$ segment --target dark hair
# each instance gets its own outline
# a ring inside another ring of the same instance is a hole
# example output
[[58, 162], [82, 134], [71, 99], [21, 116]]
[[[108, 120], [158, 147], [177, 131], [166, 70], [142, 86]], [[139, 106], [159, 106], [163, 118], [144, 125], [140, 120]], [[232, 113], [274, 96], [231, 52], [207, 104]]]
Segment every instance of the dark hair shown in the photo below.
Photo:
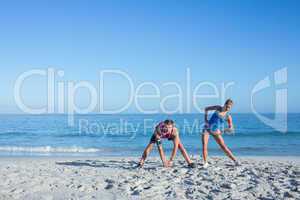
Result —
[[228, 98], [225, 102], [225, 105], [232, 104], [233, 104], [233, 100], [229, 98], [229, 100]]
[[174, 123], [174, 121], [169, 119], [166, 119], [164, 122], [164, 124], [169, 125], [173, 125]]

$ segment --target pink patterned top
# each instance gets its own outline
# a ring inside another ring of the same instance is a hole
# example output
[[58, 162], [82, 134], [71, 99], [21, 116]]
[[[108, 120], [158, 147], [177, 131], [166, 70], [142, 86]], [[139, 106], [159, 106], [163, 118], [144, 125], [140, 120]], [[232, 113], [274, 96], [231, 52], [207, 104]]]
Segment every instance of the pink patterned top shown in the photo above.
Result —
[[158, 133], [160, 134], [161, 138], [164, 138], [171, 139], [174, 131], [174, 127], [171, 132], [168, 132], [167, 126], [163, 123], [165, 122], [160, 122], [156, 127], [157, 130], [159, 130]]

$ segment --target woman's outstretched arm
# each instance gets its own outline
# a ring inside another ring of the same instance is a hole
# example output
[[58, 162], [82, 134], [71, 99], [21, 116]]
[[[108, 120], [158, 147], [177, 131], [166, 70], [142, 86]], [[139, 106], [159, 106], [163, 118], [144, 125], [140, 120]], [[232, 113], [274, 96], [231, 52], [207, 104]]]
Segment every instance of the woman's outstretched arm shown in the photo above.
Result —
[[159, 154], [162, 161], [164, 167], [168, 167], [168, 161], [167, 163], [166, 159], [162, 145], [160, 140], [158, 140], [157, 143]]
[[234, 131], [234, 127], [231, 115], [228, 115], [227, 120], [228, 126], [229, 127], [225, 129], [225, 133], [226, 132], [232, 133]]
[[179, 138], [177, 130], [176, 131], [173, 141], [173, 148], [169, 161], [169, 166], [171, 166], [173, 161], [175, 158], [178, 148], [179, 142]]

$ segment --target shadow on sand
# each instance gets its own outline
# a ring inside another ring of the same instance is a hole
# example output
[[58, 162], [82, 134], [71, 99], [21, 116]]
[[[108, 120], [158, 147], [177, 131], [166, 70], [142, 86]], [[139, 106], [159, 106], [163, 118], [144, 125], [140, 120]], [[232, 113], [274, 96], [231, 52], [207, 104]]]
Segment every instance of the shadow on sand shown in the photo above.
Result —
[[[100, 160], [76, 160], [76, 161], [56, 162], [57, 165], [73, 166], [78, 167], [87, 166], [87, 167], [106, 168], [110, 168], [121, 169], [130, 170], [139, 169], [138, 164], [136, 161], [122, 161], [110, 160], [106, 161]], [[159, 168], [163, 168], [156, 162], [150, 162], [146, 163], [151, 165], [149, 166], [144, 166], [143, 169], [146, 170], [154, 170]], [[151, 166], [152, 165], [157, 165], [157, 167]]]

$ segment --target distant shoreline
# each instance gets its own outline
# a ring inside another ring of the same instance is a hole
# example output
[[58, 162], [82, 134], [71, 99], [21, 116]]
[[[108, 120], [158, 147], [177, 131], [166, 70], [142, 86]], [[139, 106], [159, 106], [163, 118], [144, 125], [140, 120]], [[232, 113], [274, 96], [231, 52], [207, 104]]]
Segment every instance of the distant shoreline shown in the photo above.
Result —
[[[78, 155], [70, 156], [69, 155], [63, 156], [55, 155], [51, 156], [47, 155], [35, 155], [33, 156], [23, 155], [15, 156], [0, 156], [0, 160], [8, 160], [6, 161], [18, 159], [21, 160], [40, 160], [38, 159], [47, 160], [57, 160], [61, 159], [66, 160], [72, 159], [76, 160], [87, 159], [101, 159], [105, 160], [110, 159], [126, 159], [134, 161], [137, 161], [141, 158], [138, 156], [95, 156], [91, 155], [83, 156], [76, 156]], [[300, 165], [300, 156], [270, 156], [259, 155], [255, 156], [237, 156], [238, 159], [248, 160], [265, 161], [286, 162], [292, 162]], [[228, 163], [230, 160], [228, 157], [224, 155], [225, 156], [211, 156], [211, 158], [215, 158], [228, 159]], [[202, 161], [202, 159], [199, 159], [201, 155], [193, 155], [192, 158], [193, 160]], [[148, 160], [158, 159], [159, 161], [159, 156], [149, 156]], [[175, 158], [175, 163], [177, 159], [178, 160], [182, 159], [181, 156], [176, 156], [180, 158]]]

